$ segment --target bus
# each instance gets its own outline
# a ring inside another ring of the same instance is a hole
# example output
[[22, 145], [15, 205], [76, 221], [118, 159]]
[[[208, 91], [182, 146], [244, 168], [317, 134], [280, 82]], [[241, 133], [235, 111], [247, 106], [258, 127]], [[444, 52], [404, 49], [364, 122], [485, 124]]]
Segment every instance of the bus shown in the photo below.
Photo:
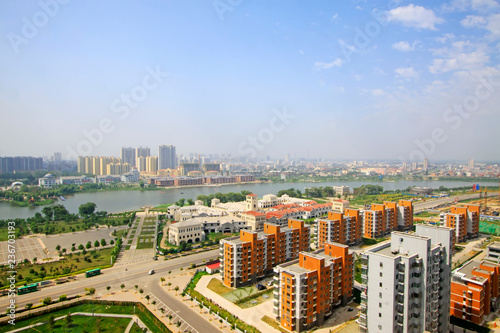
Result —
[[85, 272], [85, 276], [86, 278], [94, 276], [101, 274], [101, 272], [100, 268], [98, 268], [96, 269], [90, 270]]
[[17, 293], [18, 295], [22, 295], [28, 293], [38, 291], [38, 283], [34, 283], [36, 284], [32, 284], [20, 287], [17, 289]]

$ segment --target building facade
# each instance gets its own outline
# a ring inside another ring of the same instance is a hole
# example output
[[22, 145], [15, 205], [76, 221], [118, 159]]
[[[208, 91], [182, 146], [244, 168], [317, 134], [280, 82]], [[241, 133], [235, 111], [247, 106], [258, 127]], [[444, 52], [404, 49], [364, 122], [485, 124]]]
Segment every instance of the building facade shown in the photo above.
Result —
[[479, 234], [480, 205], [474, 205], [468, 204], [461, 207], [455, 206], [451, 207], [450, 213], [445, 214], [445, 225], [450, 228], [454, 229], [455, 231], [457, 242], [464, 242], [468, 239], [473, 238], [477, 238]]
[[380, 238], [391, 232], [396, 230], [405, 231], [410, 229], [413, 225], [413, 205], [412, 201], [406, 200], [399, 200], [399, 203], [391, 202], [385, 202], [382, 204], [372, 204], [370, 209], [362, 211], [361, 214], [363, 221], [363, 237], [368, 238]]
[[177, 162], [176, 147], [171, 145], [167, 146], [168, 145], [166, 145], [159, 146], [158, 164], [158, 168], [161, 169], [176, 169], [177, 167]]
[[287, 330], [300, 332], [304, 330], [309, 330], [315, 326], [323, 324], [327, 316], [331, 315], [335, 307], [346, 304], [352, 298], [353, 288], [353, 254], [348, 252], [348, 246], [335, 243], [325, 243], [324, 248], [311, 253], [301, 252], [298, 259], [277, 266], [274, 270], [274, 300], [273, 313], [280, 322], [281, 326]]
[[486, 261], [469, 261], [465, 265], [454, 271], [451, 284], [450, 315], [462, 319], [472, 322], [479, 325], [482, 325], [486, 316], [498, 309], [499, 283], [500, 265]]
[[328, 219], [318, 219], [317, 226], [317, 230], [316, 247], [319, 249], [323, 248], [325, 243], [338, 243], [348, 245], [356, 245], [361, 243], [362, 239], [362, 226], [359, 211], [354, 209], [345, 209], [344, 213], [334, 212], [328, 212]]
[[444, 227], [436, 227], [435, 232], [428, 236], [419, 235], [415, 233], [392, 232], [390, 241], [375, 246], [361, 254], [362, 270], [361, 314], [358, 322], [361, 332], [448, 332], [450, 306], [451, 246], [453, 239], [452, 230]]
[[293, 220], [289, 220], [288, 227], [282, 227], [278, 225], [268, 223], [264, 224], [264, 230], [258, 231], [240, 230], [240, 237], [234, 237], [221, 240], [220, 245], [221, 271], [222, 280], [224, 284], [230, 287], [237, 287], [249, 284], [256, 283], [257, 279], [261, 278], [272, 272], [272, 269], [277, 265], [298, 258], [300, 251], [309, 251], [309, 237], [310, 233], [309, 226], [304, 225], [304, 221]]

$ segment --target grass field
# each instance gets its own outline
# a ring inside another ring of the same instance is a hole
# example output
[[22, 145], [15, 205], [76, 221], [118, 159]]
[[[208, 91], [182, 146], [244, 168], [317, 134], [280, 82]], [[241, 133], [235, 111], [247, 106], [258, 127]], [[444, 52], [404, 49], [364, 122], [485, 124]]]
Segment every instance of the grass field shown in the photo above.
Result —
[[284, 333], [288, 333], [288, 331], [282, 328], [278, 322], [270, 317], [266, 315], [267, 316], [262, 317], [262, 319], [261, 320], [272, 327]]
[[252, 297], [244, 302], [237, 304], [239, 307], [244, 309], [246, 308], [250, 308], [263, 303], [263, 302], [271, 300], [273, 296], [273, 288], [268, 288], [266, 291], [259, 295], [258, 296]]
[[208, 288], [209, 289], [215, 292], [220, 295], [222, 295], [229, 292], [234, 290], [226, 286], [219, 280], [215, 278], [212, 278], [212, 279], [207, 286]]
[[237, 236], [241, 233], [237, 232], [239, 233], [210, 233], [207, 235], [207, 239], [218, 242], [219, 241], [222, 239]]
[[[16, 321], [16, 329], [28, 326], [32, 324], [47, 321], [50, 316], [58, 317], [70, 313], [80, 312], [95, 313], [122, 314], [136, 314], [149, 329], [152, 333], [163, 332], [154, 322], [155, 317], [151, 312], [139, 310], [132, 305], [127, 306], [123, 305], [82, 304], [69, 308], [60, 310], [21, 321]], [[89, 321], [92, 317], [85, 317], [86, 321], [82, 322], [77, 328], [75, 324], [71, 327], [71, 332], [91, 332], [95, 331], [95, 323]], [[126, 327], [131, 319], [123, 318], [127, 320], [127, 325], [122, 329], [118, 327], [119, 322], [109, 321], [106, 326], [101, 323], [101, 329], [113, 328], [109, 330], [101, 330], [101, 332], [124, 332]], [[43, 325], [34, 330], [26, 331], [29, 332], [50, 332], [48, 327], [44, 329], [45, 325]], [[4, 326], [0, 326], [0, 333], [11, 331], [12, 329], [11, 325]], [[59, 326], [62, 323], [56, 322]], [[140, 332], [136, 330], [135, 332]]]
[[[74, 254], [70, 257], [65, 255], [65, 259], [57, 262], [41, 264], [34, 264], [24, 265], [17, 267], [17, 282], [21, 283], [25, 281], [28, 276], [34, 282], [46, 280], [54, 278], [60, 275], [72, 273], [79, 271], [85, 271], [94, 268], [110, 265], [110, 259], [112, 248], [106, 248], [108, 249], [97, 250], [98, 257], [96, 259], [89, 251], [85, 256], [81, 254], [80, 255]], [[7, 283], [6, 278], [9, 276], [7, 267], [6, 269], [0, 272], [0, 281], [3, 287]], [[91, 262], [84, 260], [86, 256]], [[31, 269], [33, 269], [33, 273], [29, 273]], [[46, 275], [42, 277], [44, 271]]]
[[230, 301], [234, 303], [246, 297], [250, 296], [259, 292], [257, 288], [253, 286], [250, 286], [246, 287], [242, 287], [227, 293], [223, 295], [223, 297]]
[[[69, 330], [66, 328], [65, 319], [61, 319], [55, 322], [54, 328], [51, 330], [47, 323], [35, 328], [40, 332], [45, 332], [64, 333], [68, 332], [79, 333], [90, 332], [89, 327], [94, 331], [104, 332], [124, 332], [131, 320], [130, 318], [108, 317], [98, 317], [80, 316], [76, 315], [71, 317], [73, 322]], [[99, 320], [99, 330], [97, 330], [98, 322]], [[35, 331], [33, 328], [31, 331]]]

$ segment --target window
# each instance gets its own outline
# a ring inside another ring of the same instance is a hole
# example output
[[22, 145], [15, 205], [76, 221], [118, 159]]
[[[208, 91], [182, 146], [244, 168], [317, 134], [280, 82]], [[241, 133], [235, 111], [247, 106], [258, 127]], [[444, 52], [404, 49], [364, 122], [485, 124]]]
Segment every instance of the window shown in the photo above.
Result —
[[379, 303], [379, 308], [383, 307], [382, 306], [382, 303]]
[[382, 269], [383, 267], [383, 263], [381, 261], [380, 264], [379, 264]]
[[383, 273], [381, 272], [379, 273], [380, 277], [383, 277]]
[[379, 287], [382, 287], [383, 285], [381, 281], [379, 284]]
[[382, 293], [379, 293], [379, 298], [382, 298]]
[[382, 316], [382, 313], [379, 313], [379, 318], [383, 317]]

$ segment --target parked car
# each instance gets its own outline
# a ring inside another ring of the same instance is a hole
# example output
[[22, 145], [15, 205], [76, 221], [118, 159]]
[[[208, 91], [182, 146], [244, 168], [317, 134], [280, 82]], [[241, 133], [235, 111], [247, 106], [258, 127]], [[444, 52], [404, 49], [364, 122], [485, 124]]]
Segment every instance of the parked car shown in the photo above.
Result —
[[155, 271], [154, 270], [150, 270], [148, 274], [151, 275], [155, 273]]

